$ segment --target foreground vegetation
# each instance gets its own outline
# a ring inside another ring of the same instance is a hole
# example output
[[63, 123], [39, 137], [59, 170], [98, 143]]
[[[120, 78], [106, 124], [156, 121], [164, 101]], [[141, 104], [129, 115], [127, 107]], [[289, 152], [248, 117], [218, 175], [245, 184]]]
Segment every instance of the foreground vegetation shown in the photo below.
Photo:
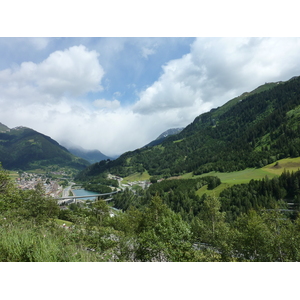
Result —
[[[111, 217], [112, 209], [104, 201], [99, 200], [84, 206], [72, 203], [67, 210], [60, 210], [55, 200], [44, 196], [41, 186], [32, 191], [23, 191], [16, 189], [7, 172], [0, 169], [0, 261], [57, 262], [133, 261], [176, 261], [298, 261], [300, 257], [300, 221], [297, 210], [292, 211], [283, 209], [287, 204], [279, 199], [293, 199], [296, 204], [300, 194], [299, 183], [300, 173], [284, 172], [281, 177], [267, 180], [252, 181], [248, 184], [236, 185], [233, 190], [227, 189], [225, 195], [219, 197], [207, 196], [200, 197], [195, 193], [202, 185], [212, 190], [218, 188], [222, 182], [215, 176], [185, 180], [167, 180], [153, 184], [147, 191], [139, 190], [134, 193], [127, 189], [114, 197], [114, 206], [120, 208], [124, 211], [114, 211], [114, 217]], [[253, 195], [257, 195], [256, 202], [251, 202], [250, 196], [245, 198], [243, 193], [250, 190]]]

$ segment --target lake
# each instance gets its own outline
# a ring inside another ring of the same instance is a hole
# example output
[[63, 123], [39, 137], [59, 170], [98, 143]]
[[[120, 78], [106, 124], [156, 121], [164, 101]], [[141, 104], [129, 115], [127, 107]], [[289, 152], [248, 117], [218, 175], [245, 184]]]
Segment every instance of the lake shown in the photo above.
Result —
[[90, 200], [94, 201], [96, 197], [92, 197], [92, 196], [93, 195], [98, 194], [100, 193], [84, 190], [86, 189], [72, 189], [72, 191], [75, 197], [76, 196], [81, 196], [90, 195], [91, 197], [83, 198], [80, 199], [83, 200]]

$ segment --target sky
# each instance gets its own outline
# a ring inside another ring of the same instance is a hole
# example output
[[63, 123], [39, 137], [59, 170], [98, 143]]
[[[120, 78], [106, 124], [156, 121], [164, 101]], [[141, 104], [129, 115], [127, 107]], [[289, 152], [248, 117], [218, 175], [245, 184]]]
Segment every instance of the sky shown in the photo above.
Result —
[[267, 82], [284, 81], [300, 74], [300, 38], [202, 37], [82, 37], [56, 38], [46, 37], [1, 37], [0, 42], [0, 122], [11, 128], [18, 126], [26, 126], [49, 136], [65, 146], [78, 145], [88, 150], [97, 149], [106, 155], [113, 156], [142, 147], [157, 137], [167, 129], [187, 126], [200, 114], [222, 105], [228, 101], [244, 92], [248, 92]]

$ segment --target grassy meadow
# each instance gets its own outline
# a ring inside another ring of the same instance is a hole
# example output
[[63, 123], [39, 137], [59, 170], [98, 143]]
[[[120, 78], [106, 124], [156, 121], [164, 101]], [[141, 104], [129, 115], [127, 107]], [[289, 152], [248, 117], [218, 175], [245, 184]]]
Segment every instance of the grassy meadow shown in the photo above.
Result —
[[205, 193], [208, 195], [213, 195], [217, 196], [225, 189], [236, 184], [248, 183], [251, 179], [258, 180], [268, 176], [270, 179], [276, 176], [280, 176], [284, 170], [292, 172], [297, 172], [300, 168], [300, 157], [295, 158], [288, 158], [279, 160], [262, 168], [258, 169], [251, 168], [240, 171], [227, 173], [215, 172], [206, 173], [201, 175], [193, 176], [192, 173], [187, 173], [179, 178], [185, 179], [198, 177], [211, 176], [216, 176], [220, 178], [222, 183], [216, 188], [212, 190], [207, 190], [207, 185], [200, 188], [197, 192], [198, 195], [201, 196]]
[[125, 184], [129, 183], [127, 182], [140, 181], [149, 180], [150, 178], [149, 172], [145, 171], [141, 174], [142, 173], [135, 173], [124, 178], [123, 179], [122, 183]]

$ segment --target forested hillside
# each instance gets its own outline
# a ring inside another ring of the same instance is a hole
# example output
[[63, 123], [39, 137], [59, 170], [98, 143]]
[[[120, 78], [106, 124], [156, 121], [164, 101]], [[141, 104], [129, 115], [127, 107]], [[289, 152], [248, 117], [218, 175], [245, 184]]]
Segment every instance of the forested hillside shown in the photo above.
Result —
[[261, 86], [250, 93], [246, 93], [228, 102], [221, 107], [212, 110], [199, 116], [188, 126], [178, 134], [168, 137], [160, 144], [152, 147], [148, 147], [125, 153], [114, 161], [102, 161], [90, 166], [79, 174], [77, 178], [81, 180], [87, 180], [94, 176], [107, 172], [123, 176], [138, 172], [148, 171], [150, 175], [158, 175], [162, 177], [167, 177], [192, 172], [196, 175], [212, 171], [227, 172], [241, 170], [250, 167], [261, 167], [282, 158], [299, 156], [300, 142], [300, 127], [299, 123], [300, 117], [300, 77], [295, 77], [286, 82], [270, 83]]
[[0, 132], [0, 161], [5, 169], [23, 169], [42, 168], [51, 165], [57, 165], [60, 167], [69, 167], [74, 169], [81, 170], [90, 164], [86, 161], [77, 157], [72, 154], [66, 149], [49, 137], [29, 128], [23, 127], [16, 127], [18, 128], [11, 129], [4, 132]]

